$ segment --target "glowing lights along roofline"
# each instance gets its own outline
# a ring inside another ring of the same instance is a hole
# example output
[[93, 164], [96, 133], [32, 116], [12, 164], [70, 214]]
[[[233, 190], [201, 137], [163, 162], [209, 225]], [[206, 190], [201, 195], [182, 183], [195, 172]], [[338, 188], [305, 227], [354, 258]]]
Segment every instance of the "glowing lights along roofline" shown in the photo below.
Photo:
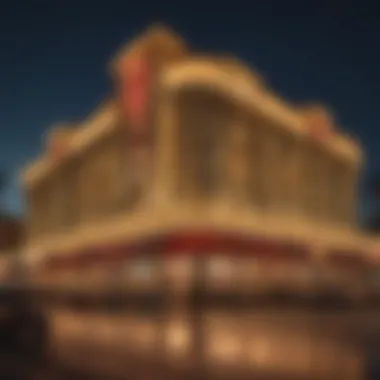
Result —
[[[207, 221], [206, 228], [222, 228], [232, 231], [254, 233], [258, 236], [269, 234], [273, 240], [294, 237], [295, 241], [306, 241], [312, 249], [319, 244], [329, 250], [344, 249], [355, 254], [367, 249], [372, 241], [353, 228], [330, 227], [325, 224], [319, 227], [313, 222], [302, 226], [303, 222], [294, 220], [288, 215], [284, 221], [279, 215], [274, 215], [272, 220], [263, 220], [261, 215], [250, 210], [248, 216], [235, 209], [233, 219], [231, 214], [220, 215], [219, 210], [211, 205], [205, 211], [210, 215], [209, 219], [200, 211], [184, 215], [180, 204], [165, 204], [152, 198], [157, 194], [149, 194], [146, 204], [138, 205], [135, 212], [103, 222], [98, 225], [79, 226], [69, 233], [70, 239], [65, 239], [66, 234], [57, 232], [41, 236], [36, 240], [32, 239], [31, 245], [26, 247], [26, 254], [37, 260], [54, 253], [58, 245], [62, 251], [68, 253], [84, 247], [113, 243], [124, 239], [135, 240], [139, 235], [147, 237], [154, 232], [172, 233], [180, 225], [186, 229], [191, 230], [192, 225], [199, 225], [199, 220]], [[331, 155], [338, 157], [354, 167], [359, 167], [363, 158], [361, 147], [352, 139], [345, 136], [335, 128], [333, 119], [322, 106], [294, 107], [286, 103], [270, 92], [254, 72], [236, 60], [190, 55], [163, 66], [159, 71], [157, 80], [160, 93], [158, 106], [165, 106], [164, 102], [179, 89], [189, 86], [217, 89], [219, 93], [250, 113], [260, 115], [262, 119], [270, 121], [274, 128], [282, 129], [304, 141], [314, 140]], [[116, 100], [111, 98], [104, 103], [78, 127], [67, 130], [63, 128], [53, 131], [48, 138], [47, 150], [40, 159], [29, 165], [22, 175], [24, 185], [32, 187], [72, 155], [79, 154], [117, 128], [121, 109]], [[126, 53], [129, 58], [138, 53], [141, 39], [139, 43], [132, 44], [134, 47]], [[178, 215], [179, 210], [184, 219], [177, 219], [172, 215]], [[152, 220], [158, 221], [159, 225], [150, 224]]]
[[196, 210], [183, 210], [179, 215], [179, 208], [174, 205], [167, 205], [162, 209], [141, 208], [136, 212], [95, 224], [80, 226], [70, 233], [70, 240], [65, 232], [43, 237], [32, 241], [24, 248], [24, 254], [31, 263], [38, 263], [53, 255], [70, 255], [77, 252], [96, 250], [100, 247], [110, 247], [127, 246], [131, 242], [137, 243], [147, 238], [156, 236], [175, 235], [179, 231], [212, 231], [222, 233], [226, 231], [237, 236], [282, 242], [292, 242], [297, 245], [307, 247], [309, 257], [323, 258], [331, 251], [344, 251], [349, 256], [361, 256], [364, 251], [367, 261], [376, 262], [380, 256], [376, 248], [379, 244], [371, 237], [354, 230], [341, 230], [325, 225], [318, 226], [288, 217], [284, 220], [277, 215], [269, 215], [265, 217], [246, 210], [242, 213], [238, 210], [222, 212], [216, 208], [209, 208], [203, 212]]
[[[313, 139], [309, 124], [308, 115], [303, 106], [298, 108], [290, 105], [275, 95], [260, 82], [252, 70], [238, 62], [233, 65], [226, 65], [223, 59], [219, 60], [212, 56], [208, 57], [193, 55], [189, 55], [189, 57], [165, 66], [159, 74], [159, 80], [160, 86], [163, 91], [173, 92], [182, 87], [190, 85], [214, 87], [227, 97], [236, 102], [250, 112], [259, 114], [291, 133], [307, 139]], [[119, 116], [119, 110], [116, 101], [109, 99], [98, 107], [85, 121], [72, 131], [65, 156], [77, 153], [99, 140], [109, 130], [114, 128]], [[363, 159], [363, 154], [358, 142], [339, 131], [334, 127], [331, 115], [328, 115], [327, 110], [320, 106], [311, 106], [310, 110], [322, 117], [330, 130], [324, 139], [322, 146], [332, 154], [356, 165], [360, 165]], [[21, 176], [22, 182], [26, 185], [31, 185], [43, 179], [58, 163], [51, 159], [49, 152], [45, 151], [40, 157], [25, 167]]]

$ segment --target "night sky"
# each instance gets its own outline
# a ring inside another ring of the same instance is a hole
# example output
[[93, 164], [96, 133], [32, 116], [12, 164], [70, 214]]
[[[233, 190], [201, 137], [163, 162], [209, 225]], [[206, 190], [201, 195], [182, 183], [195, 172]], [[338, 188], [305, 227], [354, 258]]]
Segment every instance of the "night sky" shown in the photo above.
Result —
[[[10, 173], [9, 184], [4, 195], [9, 212], [21, 213], [23, 209], [17, 183], [17, 170], [40, 151], [43, 132], [54, 122], [77, 120], [86, 116], [111, 89], [105, 65], [121, 44], [153, 22], [162, 22], [172, 27], [185, 37], [195, 49], [207, 51], [211, 50], [237, 54], [264, 75], [268, 83], [281, 95], [295, 101], [317, 100], [332, 107], [342, 128], [359, 137], [366, 149], [367, 163], [364, 180], [380, 170], [380, 9], [375, 1], [352, 2], [342, 7], [343, 1], [311, 1], [259, 0], [226, 2], [148, 1], [144, 0], [114, 1], [51, 1], [15, 0], [2, 6], [0, 14], [0, 168]], [[362, 210], [366, 208], [367, 198], [362, 195]]]

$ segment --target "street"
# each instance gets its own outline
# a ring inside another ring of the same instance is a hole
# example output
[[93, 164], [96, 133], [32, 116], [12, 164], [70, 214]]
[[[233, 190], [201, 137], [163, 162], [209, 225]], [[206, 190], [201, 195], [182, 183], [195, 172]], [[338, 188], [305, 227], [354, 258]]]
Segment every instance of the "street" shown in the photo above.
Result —
[[47, 353], [39, 362], [26, 359], [20, 360], [16, 357], [0, 357], [0, 378], [20, 380], [25, 379], [89, 379], [100, 380], [178, 378], [185, 377], [211, 379], [251, 378], [284, 379], [342, 378], [346, 380], [367, 379], [377, 379], [377, 377], [364, 377], [366, 372], [378, 362], [380, 350], [380, 312], [350, 309], [342, 310], [312, 310], [296, 308], [258, 307], [242, 310], [206, 308], [197, 315], [179, 309], [157, 315], [131, 311], [108, 312], [77, 310], [55, 306], [45, 306], [44, 312], [49, 322], [50, 337]]
[[[294, 372], [298, 378], [320, 371], [337, 371], [347, 373], [346, 379], [356, 379], [356, 375], [360, 372], [366, 371], [368, 351], [373, 342], [380, 342], [379, 313], [363, 312], [338, 312], [321, 315], [315, 315], [297, 311], [258, 310], [243, 319], [241, 315], [233, 317], [221, 314], [203, 316], [202, 324], [207, 325], [203, 353], [208, 373], [220, 374], [222, 368], [226, 372], [246, 373], [249, 367], [264, 373], [277, 371], [285, 376]], [[163, 371], [175, 370], [184, 373], [189, 366], [190, 345], [184, 334], [179, 334], [180, 329], [170, 338], [171, 326], [177, 325], [177, 316], [167, 316], [165, 321], [120, 314], [114, 315], [87, 313], [75, 313], [65, 310], [49, 310], [52, 332], [50, 351], [56, 374], [59, 373], [60, 378], [92, 378], [96, 379], [155, 378], [163, 376]], [[254, 338], [248, 347], [241, 339], [249, 337]]]

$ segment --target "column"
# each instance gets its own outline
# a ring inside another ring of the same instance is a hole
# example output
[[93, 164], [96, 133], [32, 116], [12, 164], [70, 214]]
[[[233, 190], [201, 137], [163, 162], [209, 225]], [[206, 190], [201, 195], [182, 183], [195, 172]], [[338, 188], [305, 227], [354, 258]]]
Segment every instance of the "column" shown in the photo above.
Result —
[[357, 178], [357, 172], [356, 168], [347, 163], [347, 166], [343, 174], [342, 187], [342, 221], [345, 226], [349, 227], [353, 225], [356, 217], [356, 196], [358, 183]]
[[64, 223], [65, 215], [67, 211], [67, 181], [64, 169], [65, 168], [59, 167], [51, 174], [51, 190], [50, 194], [51, 198], [50, 211], [50, 218], [51, 232], [54, 233], [58, 232], [63, 227]]
[[300, 185], [300, 214], [302, 219], [310, 219], [311, 213], [311, 203], [313, 180], [313, 160], [312, 156], [311, 147], [308, 142], [304, 142], [302, 148], [302, 154], [301, 152], [302, 161], [300, 171], [300, 178], [301, 176]]
[[40, 232], [39, 234], [44, 236], [50, 234], [51, 228], [51, 199], [52, 195], [51, 188], [51, 177], [50, 179], [51, 173], [49, 176], [40, 183], [38, 190], [38, 201], [40, 228]]
[[284, 215], [289, 215], [292, 210], [292, 203], [295, 189], [293, 185], [297, 174], [297, 156], [296, 154], [294, 137], [289, 134], [285, 131], [280, 131], [278, 135], [278, 159], [277, 157], [278, 173], [273, 180], [275, 180], [274, 189], [277, 189], [276, 197], [278, 201], [276, 201], [278, 212]]
[[266, 207], [267, 194], [265, 186], [266, 182], [265, 176], [267, 175], [266, 169], [267, 163], [266, 150], [267, 138], [267, 130], [263, 129], [262, 121], [257, 116], [250, 119], [250, 129], [249, 134], [250, 144], [248, 164], [249, 166], [249, 195], [253, 206], [259, 210], [261, 210]]
[[[192, 358], [194, 347], [194, 332], [193, 317], [194, 311], [189, 304], [189, 296], [197, 279], [194, 272], [195, 268], [191, 254], [170, 259], [165, 261], [166, 271], [166, 288], [165, 292], [168, 298], [168, 310], [166, 311], [164, 331], [165, 332], [163, 349], [168, 356], [167, 360], [180, 366], [186, 365]], [[195, 311], [196, 317], [200, 316]]]
[[77, 159], [72, 159], [68, 164], [66, 176], [67, 185], [66, 194], [66, 206], [64, 222], [64, 226], [68, 228], [73, 228], [77, 225], [79, 218], [80, 207], [79, 200], [79, 176], [77, 171], [78, 169], [78, 163]]
[[226, 135], [225, 148], [226, 151], [224, 160], [225, 174], [225, 180], [224, 178], [227, 196], [230, 202], [237, 204], [245, 204], [247, 203], [249, 187], [249, 169], [250, 171], [249, 153], [250, 135], [247, 130], [248, 125], [239, 120], [231, 124], [229, 133]]
[[319, 162], [320, 166], [319, 171], [320, 169], [320, 178], [319, 176], [320, 184], [319, 189], [320, 193], [319, 195], [320, 209], [318, 215], [319, 219], [324, 223], [329, 221], [329, 190], [330, 192], [329, 170], [330, 160], [326, 151], [322, 151], [320, 155]]
[[278, 177], [281, 169], [281, 164], [278, 160], [279, 149], [278, 132], [273, 127], [273, 125], [266, 123], [265, 128], [267, 129], [265, 133], [263, 163], [263, 175], [262, 179], [263, 185], [263, 191], [266, 196], [266, 210], [270, 215], [278, 211], [278, 203], [279, 193], [283, 190], [278, 187]]
[[352, 177], [347, 166], [346, 167], [347, 163], [338, 161], [338, 158], [332, 158], [331, 163], [330, 182], [331, 186], [330, 191], [330, 197], [331, 219], [334, 224], [340, 226], [347, 224], [348, 220], [348, 215], [349, 203], [348, 198], [350, 198], [349, 194], [353, 189]]
[[156, 142], [155, 140], [156, 148], [154, 151], [155, 158], [153, 161], [155, 164], [154, 169], [153, 198], [154, 203], [158, 204], [170, 202], [175, 190], [175, 181], [177, 180], [178, 168], [178, 140], [176, 130], [176, 119], [174, 103], [175, 93], [171, 90], [167, 89], [157, 96], [160, 102], [157, 108]]
[[336, 188], [336, 179], [335, 160], [330, 155], [326, 161], [326, 169], [327, 173], [326, 178], [327, 182], [326, 199], [326, 221], [330, 224], [335, 222], [335, 206], [336, 198], [335, 200]]
[[39, 214], [38, 205], [38, 200], [36, 196], [36, 190], [35, 185], [28, 185], [24, 192], [26, 199], [27, 216], [26, 221], [27, 237], [28, 241], [34, 240], [38, 235], [39, 231], [38, 220], [38, 212]]
[[286, 211], [291, 215], [297, 217], [300, 213], [300, 199], [303, 179], [301, 174], [302, 164], [302, 148], [301, 150], [302, 143], [299, 138], [295, 137], [289, 150], [287, 165], [287, 170], [285, 171], [286, 195]]
[[325, 168], [324, 162], [326, 153], [318, 146], [312, 146], [311, 155], [311, 169], [310, 167], [311, 174], [309, 179], [310, 201], [310, 215], [315, 221], [316, 219], [319, 223], [322, 219], [323, 221], [324, 193], [326, 193], [326, 184], [324, 172]]

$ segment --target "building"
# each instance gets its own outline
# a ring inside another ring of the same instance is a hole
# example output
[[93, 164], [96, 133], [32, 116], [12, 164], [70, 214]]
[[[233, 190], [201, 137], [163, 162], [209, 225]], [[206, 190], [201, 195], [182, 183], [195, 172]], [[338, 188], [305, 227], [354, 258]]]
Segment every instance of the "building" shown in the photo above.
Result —
[[[22, 182], [27, 201], [27, 238], [24, 254], [35, 278], [51, 287], [59, 285], [98, 289], [113, 286], [129, 290], [142, 286], [159, 289], [164, 271], [166, 289], [182, 294], [192, 282], [200, 261], [206, 264], [207, 291], [226, 289], [255, 291], [265, 285], [298, 288], [316, 284], [313, 270], [318, 269], [322, 281], [342, 285], [344, 290], [364, 284], [375, 254], [376, 243], [360, 231], [355, 224], [356, 190], [364, 154], [357, 142], [342, 131], [330, 112], [319, 104], [297, 106], [280, 99], [251, 68], [233, 57], [199, 55], [190, 50], [180, 38], [166, 28], [154, 27], [122, 49], [109, 64], [114, 87], [112, 94], [79, 125], [63, 124], [52, 127], [40, 156], [26, 167], [22, 175]], [[250, 329], [238, 318], [207, 316], [215, 328], [209, 341], [210, 360], [233, 360], [246, 353], [245, 360], [270, 370], [297, 371], [310, 379], [310, 353], [305, 348], [306, 333], [299, 333], [299, 323], [293, 324], [293, 329], [271, 330], [278, 322]], [[320, 336], [316, 333], [312, 345], [328, 366], [326, 372], [332, 378], [337, 376], [335, 363], [327, 363], [335, 354], [340, 355], [339, 377], [356, 379], [360, 366], [355, 348]], [[168, 349], [180, 364], [189, 347], [181, 308], [174, 305], [173, 318], [168, 317]], [[134, 348], [147, 336], [147, 348], [161, 347], [152, 343], [152, 319], [132, 315], [117, 334], [126, 334]], [[271, 346], [281, 350], [263, 359], [268, 338]], [[299, 352], [295, 355], [288, 350], [289, 339]]]
[[[356, 191], [364, 154], [357, 142], [342, 131], [331, 114], [321, 105], [293, 105], [279, 98], [251, 68], [233, 57], [200, 55], [191, 51], [181, 39], [166, 28], [153, 27], [123, 48], [109, 64], [114, 92], [87, 118], [77, 125], [63, 124], [52, 127], [40, 156], [26, 167], [22, 175], [22, 182], [27, 201], [27, 242], [24, 254], [31, 266], [43, 263], [73, 274], [73, 268], [86, 267], [86, 263], [115, 262], [139, 242], [149, 251], [168, 250], [168, 246], [181, 250], [240, 250], [233, 245], [238, 236], [249, 236], [251, 249], [261, 257], [288, 255], [349, 264], [356, 269], [361, 268], [372, 259], [373, 242], [359, 231], [355, 223]], [[215, 245], [196, 245], [206, 240], [214, 240]], [[211, 231], [214, 237], [203, 237], [205, 231]]]

